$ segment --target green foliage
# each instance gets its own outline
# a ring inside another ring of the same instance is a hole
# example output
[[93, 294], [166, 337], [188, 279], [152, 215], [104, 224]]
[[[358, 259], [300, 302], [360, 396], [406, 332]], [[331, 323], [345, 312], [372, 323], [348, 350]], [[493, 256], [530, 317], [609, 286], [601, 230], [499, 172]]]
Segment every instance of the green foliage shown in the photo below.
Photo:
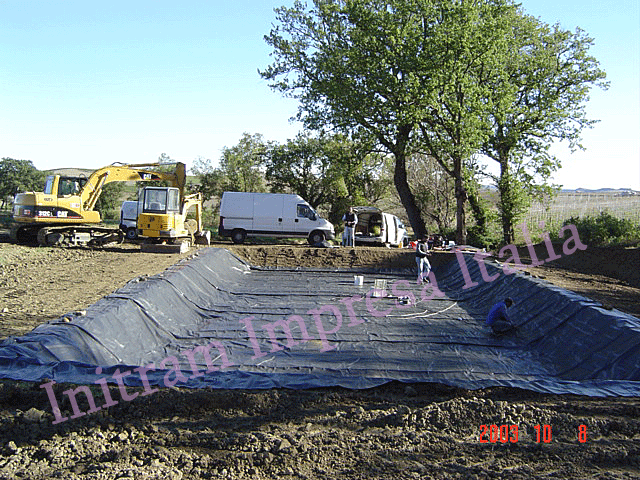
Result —
[[230, 148], [224, 148], [222, 157], [220, 161], [220, 169], [224, 174], [226, 178], [225, 190], [245, 192], [266, 192], [266, 187], [264, 180], [264, 174], [261, 170], [265, 160], [265, 156], [267, 152], [268, 146], [264, 141], [262, 135], [258, 134], [251, 135], [244, 133], [238, 144]]
[[219, 214], [216, 213], [213, 208], [207, 207], [202, 209], [202, 218], [203, 228], [212, 231], [213, 233], [217, 233], [219, 224]]
[[0, 206], [4, 208], [7, 197], [12, 197], [21, 192], [32, 191], [42, 191], [45, 177], [44, 173], [37, 170], [31, 161], [27, 160], [18, 160], [10, 158], [3, 158], [0, 161]]
[[526, 187], [520, 179], [516, 176], [503, 172], [498, 181], [498, 187], [500, 194], [500, 198], [498, 204], [499, 211], [501, 215], [503, 231], [503, 239], [506, 244], [512, 243], [515, 237], [514, 226], [524, 215], [528, 210], [531, 204], [531, 197], [527, 194]]
[[211, 164], [211, 160], [199, 157], [194, 161], [194, 165], [192, 168], [192, 172], [197, 175], [198, 181], [194, 189], [201, 193], [205, 201], [215, 197], [220, 197], [225, 188], [226, 177], [222, 171], [218, 168], [213, 168]]
[[575, 33], [561, 29], [558, 25], [550, 26], [517, 10], [504, 17], [513, 35], [501, 60], [503, 69], [489, 81], [490, 91], [487, 104], [491, 111], [491, 130], [482, 148], [483, 153], [500, 164], [501, 172], [496, 182], [503, 197], [501, 206], [504, 240], [508, 243], [513, 241], [513, 227], [522, 215], [531, 196], [538, 198], [553, 193], [552, 188], [545, 184], [560, 165], [559, 159], [549, 154], [550, 145], [558, 140], [567, 142], [571, 149], [580, 148], [580, 135], [583, 128], [591, 128], [595, 121], [587, 119], [585, 109], [591, 86], [606, 88], [605, 75], [594, 58], [587, 54], [594, 41], [578, 28]]
[[585, 217], [572, 217], [564, 222], [564, 226], [572, 224], [576, 226], [580, 238], [583, 243], [589, 246], [597, 246], [627, 243], [637, 243], [640, 239], [640, 226], [634, 224], [630, 220], [617, 218], [604, 210], [598, 217], [589, 216]]
[[[297, 0], [291, 8], [277, 8], [277, 24], [265, 39], [273, 49], [274, 63], [261, 73], [275, 89], [300, 101], [299, 117], [311, 129], [329, 128], [345, 131], [364, 131], [395, 157], [394, 183], [414, 230], [421, 235], [425, 229], [420, 206], [407, 181], [406, 158], [418, 151], [433, 157], [455, 181], [457, 239], [464, 242], [466, 231], [465, 208], [474, 156], [480, 152], [500, 162], [502, 180], [495, 179], [505, 197], [501, 205], [504, 239], [513, 239], [513, 226], [531, 198], [551, 193], [545, 184], [560, 162], [548, 153], [551, 142], [564, 139], [573, 148], [579, 148], [579, 133], [594, 123], [585, 117], [585, 103], [592, 85], [607, 87], [597, 61], [587, 53], [593, 41], [580, 30], [571, 33], [524, 14], [513, 0], [482, 0], [475, 2], [453, 2], [446, 0], [315, 0], [311, 8]], [[477, 208], [474, 212], [480, 229], [483, 221]]]
[[374, 204], [388, 192], [390, 180], [384, 173], [384, 157], [374, 155], [367, 144], [351, 140], [342, 135], [324, 135], [313, 137], [307, 134], [300, 134], [293, 140], [289, 140], [285, 145], [272, 145], [267, 156], [266, 167], [266, 176], [272, 192], [293, 192], [303, 197], [315, 208], [324, 205], [329, 205], [329, 220], [337, 224], [349, 206]]
[[101, 215], [102, 219], [114, 219], [119, 218], [119, 213], [122, 200], [125, 195], [125, 184], [121, 182], [113, 182], [111, 183], [107, 183], [102, 189], [102, 191], [96, 203], [95, 208]]
[[485, 248], [488, 250], [494, 249], [498, 246], [505, 243], [502, 240], [498, 211], [487, 209], [486, 216], [484, 224], [475, 224], [470, 226], [468, 230], [467, 243], [480, 248]]
[[410, 149], [411, 135], [418, 118], [424, 115], [424, 90], [411, 72], [422, 46], [423, 27], [421, 15], [414, 15], [423, 2], [416, 0], [396, 0], [382, 3], [376, 0], [330, 1], [316, 0], [310, 9], [297, 0], [292, 8], [276, 9], [278, 24], [265, 39], [273, 48], [274, 63], [260, 74], [270, 82], [273, 88], [300, 101], [299, 117], [310, 129], [365, 133], [395, 157], [394, 183], [414, 229], [424, 233], [424, 223], [406, 180], [405, 158]]
[[454, 231], [456, 204], [453, 187], [453, 180], [431, 156], [420, 154], [414, 154], [407, 161], [408, 180], [418, 204], [429, 227], [429, 232], [437, 231], [441, 235], [445, 235], [453, 229]]
[[225, 191], [250, 192], [266, 192], [266, 187], [264, 175], [264, 164], [269, 146], [260, 134], [251, 135], [245, 132], [237, 145], [229, 148], [224, 147], [219, 167], [214, 168], [209, 159], [197, 158], [191, 171], [198, 176], [198, 185], [197, 190], [202, 193], [205, 201], [213, 197], [219, 197]]
[[275, 193], [296, 193], [308, 201], [312, 207], [316, 208], [329, 200], [331, 193], [331, 186], [340, 185], [332, 168], [332, 162], [325, 148], [325, 138], [314, 138], [300, 133], [294, 140], [289, 140], [285, 145], [275, 145], [269, 150], [266, 163], [266, 177], [269, 182], [271, 191]]

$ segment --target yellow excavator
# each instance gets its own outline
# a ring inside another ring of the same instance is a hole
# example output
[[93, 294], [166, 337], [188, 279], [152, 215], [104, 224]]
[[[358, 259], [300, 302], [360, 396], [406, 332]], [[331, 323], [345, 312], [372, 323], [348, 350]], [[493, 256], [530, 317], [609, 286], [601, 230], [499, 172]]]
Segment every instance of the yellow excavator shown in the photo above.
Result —
[[[77, 245], [100, 246], [115, 242], [122, 242], [124, 233], [120, 230], [101, 224], [100, 212], [93, 210], [105, 184], [113, 182], [142, 181], [167, 181], [171, 187], [158, 187], [158, 191], [177, 191], [180, 205], [188, 203], [197, 205], [198, 219], [200, 218], [201, 200], [185, 197], [186, 177], [186, 165], [178, 161], [173, 172], [159, 172], [151, 169], [162, 165], [157, 163], [141, 164], [131, 164], [115, 163], [97, 170], [88, 177], [74, 176], [51, 175], [46, 178], [44, 192], [29, 192], [17, 194], [14, 201], [13, 222], [10, 232], [12, 240], [21, 243], [37, 238], [38, 244], [43, 246], [64, 245]], [[146, 229], [150, 240], [164, 241], [162, 230]], [[195, 232], [184, 235], [193, 237], [197, 233], [201, 233], [201, 220], [196, 220]], [[157, 211], [159, 217], [175, 217], [175, 212], [169, 211], [162, 213]], [[174, 236], [173, 241], [180, 237]]]
[[[140, 248], [143, 252], [166, 253], [182, 253], [188, 250], [191, 245], [196, 243], [210, 245], [210, 232], [202, 230], [202, 198], [200, 193], [185, 195], [183, 188], [147, 186], [139, 192], [137, 227], [138, 236], [146, 239]], [[188, 219], [189, 210], [195, 206], [195, 218]]]

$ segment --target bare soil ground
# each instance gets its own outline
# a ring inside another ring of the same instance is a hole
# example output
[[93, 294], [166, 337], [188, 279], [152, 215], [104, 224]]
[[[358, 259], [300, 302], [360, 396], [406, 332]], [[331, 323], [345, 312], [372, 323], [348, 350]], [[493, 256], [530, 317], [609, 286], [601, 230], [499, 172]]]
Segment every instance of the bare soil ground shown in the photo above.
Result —
[[[46, 393], [36, 384], [4, 381], [0, 383], [0, 478], [129, 479], [269, 478], [424, 479], [548, 478], [603, 479], [640, 478], [640, 405], [637, 398], [597, 398], [545, 395], [512, 389], [461, 390], [434, 384], [405, 385], [393, 384], [359, 392], [339, 389], [249, 391], [168, 389], [55, 425]], [[0, 337], [23, 334], [44, 321], [84, 308], [138, 276], [156, 274], [186, 255], [141, 254], [133, 244], [105, 250], [37, 248], [13, 245], [0, 241]], [[638, 248], [586, 249], [531, 270], [533, 274], [633, 314], [640, 315], [640, 252]], [[412, 267], [414, 261], [411, 252], [387, 248], [313, 249], [301, 246], [224, 246], [257, 265], [344, 267]], [[492, 442], [490, 425], [508, 425], [509, 437], [494, 433]], [[55, 385], [58, 399], [66, 398], [60, 393], [70, 385]], [[68, 402], [60, 405], [64, 415], [72, 414]], [[545, 436], [544, 424], [551, 426], [551, 438]], [[121, 398], [114, 387], [113, 398]], [[580, 435], [586, 425], [586, 438]]]

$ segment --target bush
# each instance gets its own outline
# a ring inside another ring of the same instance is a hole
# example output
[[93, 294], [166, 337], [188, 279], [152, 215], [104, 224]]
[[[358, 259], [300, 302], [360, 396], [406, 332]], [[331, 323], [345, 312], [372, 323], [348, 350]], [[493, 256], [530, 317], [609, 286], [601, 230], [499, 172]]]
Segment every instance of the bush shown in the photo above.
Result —
[[120, 210], [113, 208], [107, 208], [109, 209], [104, 209], [100, 212], [103, 223], [119, 223], [120, 219]]
[[209, 230], [213, 233], [217, 233], [219, 225], [219, 214], [216, 213], [213, 208], [209, 207], [204, 207], [202, 210], [202, 217], [203, 229]]
[[12, 221], [12, 217], [11, 212], [0, 212], [0, 227], [6, 228], [10, 228], [9, 227]]
[[582, 242], [588, 245], [598, 246], [603, 245], [637, 242], [640, 238], [640, 228], [629, 220], [617, 218], [605, 211], [600, 213], [597, 217], [588, 216], [584, 217], [572, 217], [564, 222], [563, 226], [571, 224], [575, 225], [578, 231], [579, 236]]

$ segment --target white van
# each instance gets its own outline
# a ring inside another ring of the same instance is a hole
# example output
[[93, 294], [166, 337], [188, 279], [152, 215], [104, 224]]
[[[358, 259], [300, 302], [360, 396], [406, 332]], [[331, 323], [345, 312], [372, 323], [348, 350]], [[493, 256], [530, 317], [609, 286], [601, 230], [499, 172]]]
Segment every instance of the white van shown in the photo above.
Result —
[[383, 212], [378, 207], [361, 206], [353, 207], [358, 219], [355, 231], [355, 245], [370, 245], [375, 244], [401, 246], [407, 246], [409, 242], [409, 238], [405, 227], [403, 223], [397, 216]]
[[124, 201], [121, 206], [120, 218], [120, 222], [119, 226], [121, 230], [125, 232], [126, 238], [132, 240], [137, 238], [137, 221], [139, 209], [139, 201]]
[[219, 235], [231, 238], [234, 243], [243, 243], [246, 237], [306, 237], [312, 246], [326, 239], [334, 239], [335, 233], [333, 225], [325, 219], [319, 217], [313, 208], [300, 196], [292, 194], [248, 193], [240, 192], [224, 192], [221, 198], [220, 211]]

